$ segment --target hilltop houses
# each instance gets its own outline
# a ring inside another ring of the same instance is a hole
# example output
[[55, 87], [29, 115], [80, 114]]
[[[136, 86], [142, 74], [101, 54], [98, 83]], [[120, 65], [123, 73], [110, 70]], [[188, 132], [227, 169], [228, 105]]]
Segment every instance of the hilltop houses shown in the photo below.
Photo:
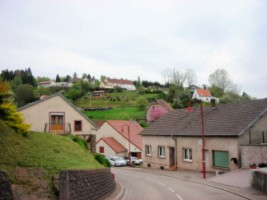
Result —
[[117, 87], [131, 91], [137, 90], [136, 89], [136, 88], [133, 82], [133, 81], [122, 79], [113, 79], [107, 78], [100, 83], [100, 88], [111, 89], [115, 89], [113, 88]]

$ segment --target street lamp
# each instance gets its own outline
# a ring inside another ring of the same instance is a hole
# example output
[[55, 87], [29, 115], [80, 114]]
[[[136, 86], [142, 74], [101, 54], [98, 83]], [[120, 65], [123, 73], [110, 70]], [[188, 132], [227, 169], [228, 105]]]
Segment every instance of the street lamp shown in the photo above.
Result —
[[129, 147], [127, 148], [129, 148], [128, 152], [129, 162], [129, 166], [131, 166], [131, 159], [130, 146], [130, 141], [131, 143], [130, 136], [130, 126], [127, 124], [123, 124], [122, 127], [122, 133], [123, 131], [123, 127], [126, 126], [127, 126], [128, 130], [128, 143]]
[[[205, 137], [204, 122], [204, 116], [203, 103], [200, 99], [200, 109], [201, 119], [202, 135], [202, 169], [203, 177], [205, 180], [206, 176], [206, 170], [205, 155]], [[188, 112], [192, 112], [191, 101], [189, 103]]]

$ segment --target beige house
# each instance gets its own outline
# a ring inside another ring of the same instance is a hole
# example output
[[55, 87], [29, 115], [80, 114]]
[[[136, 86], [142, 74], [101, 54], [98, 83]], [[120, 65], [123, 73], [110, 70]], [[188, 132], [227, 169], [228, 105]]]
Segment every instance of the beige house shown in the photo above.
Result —
[[128, 156], [130, 151], [131, 156], [135, 156], [141, 158], [142, 147], [141, 138], [139, 134], [143, 129], [137, 122], [133, 122], [125, 120], [108, 120], [103, 122], [96, 134], [96, 152], [109, 156]]
[[[244, 156], [241, 146], [245, 145], [256, 146], [258, 150], [266, 151], [267, 141], [267, 99], [261, 99], [242, 102], [231, 104], [220, 105], [213, 107], [205, 107], [203, 112], [204, 126], [204, 140], [202, 140], [202, 120], [200, 107], [195, 107], [190, 113], [187, 109], [173, 110], [168, 113], [150, 125], [151, 126], [141, 132], [143, 149], [144, 149], [142, 157], [144, 162], [145, 167], [164, 169], [183, 169], [203, 171], [202, 160], [205, 165], [205, 170], [210, 172], [234, 170], [241, 167], [245, 168], [249, 167], [247, 162], [254, 162], [258, 164], [262, 162], [267, 162], [267, 152], [260, 154], [254, 154], [254, 159], [243, 163], [241, 161]], [[204, 157], [202, 157], [202, 148], [204, 151]]]
[[136, 90], [136, 88], [133, 82], [133, 81], [122, 79], [113, 79], [107, 78], [101, 82], [100, 85], [101, 88], [112, 89], [116, 87], [119, 87], [127, 90], [132, 91]]
[[27, 105], [18, 109], [19, 112], [23, 114], [26, 123], [31, 125], [31, 131], [48, 132], [62, 134], [66, 134], [70, 133], [76, 135], [87, 136], [90, 134], [95, 134], [97, 127], [93, 121], [92, 121], [79, 110], [62, 95], [59, 93], [54, 94], [48, 97]]

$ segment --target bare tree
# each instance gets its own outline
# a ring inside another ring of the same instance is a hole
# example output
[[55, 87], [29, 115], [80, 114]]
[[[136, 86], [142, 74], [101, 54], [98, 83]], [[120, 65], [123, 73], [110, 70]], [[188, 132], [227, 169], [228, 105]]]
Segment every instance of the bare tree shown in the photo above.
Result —
[[216, 86], [220, 88], [224, 91], [228, 89], [231, 89], [233, 85], [233, 83], [230, 79], [228, 73], [225, 69], [217, 69], [216, 71], [211, 74], [210, 74], [209, 78], [209, 82], [211, 86]]
[[185, 74], [186, 81], [188, 85], [189, 86], [196, 82], [196, 80], [197, 80], [195, 71], [191, 69], [188, 69], [186, 70], [184, 76]]
[[177, 86], [178, 87], [183, 87], [184, 82], [186, 81], [186, 77], [184, 73], [181, 71], [174, 68], [167, 68], [169, 69], [165, 69], [162, 74], [163, 74], [164, 78], [166, 83], [169, 83]]

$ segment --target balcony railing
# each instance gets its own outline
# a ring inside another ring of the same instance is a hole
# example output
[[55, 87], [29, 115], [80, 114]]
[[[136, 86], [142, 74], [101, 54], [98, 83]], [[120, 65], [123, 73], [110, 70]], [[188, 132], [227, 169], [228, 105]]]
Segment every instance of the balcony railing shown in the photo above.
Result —
[[44, 132], [47, 132], [61, 134], [70, 134], [71, 132], [71, 123], [55, 124], [49, 123], [45, 123]]

